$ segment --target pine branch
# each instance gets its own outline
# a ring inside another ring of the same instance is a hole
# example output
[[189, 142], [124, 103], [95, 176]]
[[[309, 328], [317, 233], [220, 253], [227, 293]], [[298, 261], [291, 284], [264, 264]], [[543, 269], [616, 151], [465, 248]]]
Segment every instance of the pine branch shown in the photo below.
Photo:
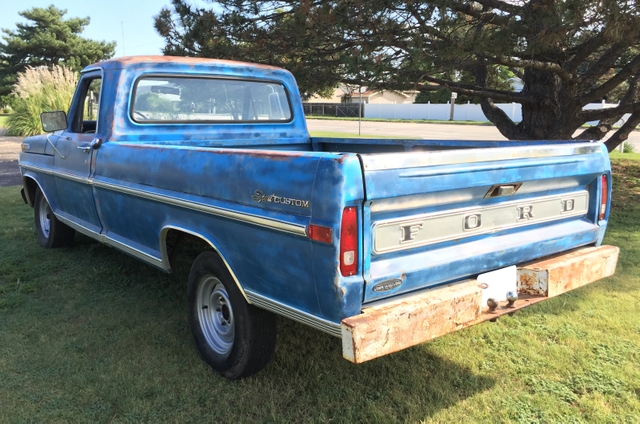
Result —
[[597, 125], [589, 127], [577, 136], [573, 137], [573, 139], [578, 140], [601, 140], [608, 133], [612, 130], [614, 124], [619, 121], [624, 114], [620, 114], [610, 118], [604, 119], [600, 121]]
[[633, 60], [628, 63], [615, 75], [607, 81], [607, 82], [585, 94], [580, 97], [580, 102], [582, 106], [601, 99], [609, 92], [640, 71], [640, 55], [637, 55]]
[[601, 33], [599, 35], [593, 38], [589, 39], [585, 42], [565, 52], [569, 55], [574, 55], [572, 59], [565, 64], [564, 68], [567, 73], [574, 73], [578, 68], [588, 57], [605, 44], [605, 40]]
[[502, 11], [507, 12], [513, 15], [520, 14], [524, 11], [523, 7], [517, 5], [512, 2], [508, 2], [497, 0], [475, 0], [475, 2], [480, 4], [485, 7]]
[[532, 99], [525, 97], [520, 93], [498, 90], [487, 88], [481, 88], [475, 85], [460, 83], [424, 75], [423, 80], [430, 82], [435, 83], [450, 89], [454, 89], [459, 93], [472, 96], [476, 96], [484, 98], [490, 98], [496, 100], [503, 100], [509, 102], [514, 102], [523, 104], [526, 103], [532, 103]]
[[615, 43], [591, 66], [585, 71], [579, 79], [579, 89], [583, 92], [590, 88], [603, 75], [610, 69], [612, 68], [615, 62], [624, 52], [628, 47], [627, 41], [623, 43]]
[[474, 18], [480, 22], [502, 26], [508, 24], [512, 18], [510, 15], [501, 15], [491, 12], [486, 12], [474, 7], [472, 2], [465, 2], [463, 3], [449, 3], [448, 6], [455, 11]]
[[555, 63], [532, 60], [522, 60], [510, 58], [503, 56], [492, 57], [488, 56], [485, 59], [494, 64], [502, 65], [510, 67], [523, 68], [528, 68], [543, 71], [548, 71], [556, 74], [565, 81], [570, 82], [574, 81], [574, 77], [559, 65]]
[[485, 116], [493, 123], [503, 136], [510, 140], [519, 139], [519, 133], [518, 129], [519, 125], [514, 123], [503, 110], [495, 106], [491, 99], [483, 98], [481, 101], [481, 108]]
[[632, 113], [632, 114], [627, 121], [623, 124], [621, 128], [617, 131], [604, 143], [607, 148], [609, 152], [611, 152], [624, 141], [628, 139], [629, 134], [640, 124], [640, 111]]
[[580, 121], [584, 123], [590, 121], [601, 120], [609, 118], [619, 117], [627, 113], [633, 113], [640, 112], [640, 102], [625, 105], [621, 105], [613, 108], [599, 109], [583, 110], [579, 115]]
[[417, 22], [422, 33], [432, 35], [443, 41], [454, 42], [453, 39], [446, 34], [441, 31], [437, 30], [434, 26], [429, 24], [425, 21], [423, 17], [415, 7], [415, 3], [411, 3], [413, 4], [408, 5], [408, 10], [411, 15]]

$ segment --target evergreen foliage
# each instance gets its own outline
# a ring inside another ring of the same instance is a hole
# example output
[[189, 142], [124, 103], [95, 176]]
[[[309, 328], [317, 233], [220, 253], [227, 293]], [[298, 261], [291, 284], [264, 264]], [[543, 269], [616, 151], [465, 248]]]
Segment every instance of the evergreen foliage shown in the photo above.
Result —
[[[387, 89], [453, 90], [463, 95], [479, 98], [485, 114], [508, 139], [568, 139], [586, 122], [599, 122], [576, 137], [583, 139], [602, 139], [626, 112], [632, 116], [606, 143], [613, 150], [640, 122], [640, 15], [635, 0], [479, 0], [375, 1], [361, 0], [219, 0], [210, 8], [193, 7], [186, 0], [172, 0], [172, 7], [163, 9], [156, 17], [155, 28], [165, 39], [165, 54], [248, 60], [285, 67], [295, 74], [304, 97], [342, 82]], [[523, 80], [524, 89], [518, 93], [495, 84], [489, 76], [506, 69]], [[517, 124], [494, 105], [493, 101], [522, 103], [523, 121]], [[604, 99], [610, 93], [620, 100], [619, 108], [583, 111], [584, 105]]]
[[63, 65], [77, 72], [87, 65], [109, 58], [114, 54], [115, 42], [95, 41], [84, 38], [80, 35], [84, 29], [90, 22], [89, 18], [77, 18], [63, 19], [67, 11], [51, 5], [47, 8], [33, 8], [19, 13], [27, 22], [23, 23], [16, 23], [16, 30], [2, 29], [3, 35], [0, 44], [0, 96], [7, 96], [16, 82], [19, 73], [23, 72], [29, 67]]

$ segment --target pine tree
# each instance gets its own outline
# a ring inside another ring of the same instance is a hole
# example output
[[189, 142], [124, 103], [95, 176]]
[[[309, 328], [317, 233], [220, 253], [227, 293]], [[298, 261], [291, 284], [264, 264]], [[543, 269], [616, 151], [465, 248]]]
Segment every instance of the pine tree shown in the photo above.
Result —
[[[606, 143], [611, 151], [640, 123], [640, 13], [635, 0], [439, 0], [414, 1], [376, 0], [293, 0], [286, 1], [220, 0], [210, 9], [192, 7], [184, 0], [172, 0], [172, 9], [164, 8], [156, 18], [155, 28], [165, 39], [165, 54], [248, 60], [281, 66], [294, 73], [305, 96], [342, 82], [380, 88], [434, 90], [444, 87], [464, 95], [479, 98], [485, 114], [507, 138], [515, 140], [538, 139], [569, 139], [577, 130], [579, 139], [602, 139], [626, 112], [632, 116]], [[524, 89], [518, 93], [492, 84], [490, 76], [500, 70], [506, 68], [523, 81]], [[517, 124], [493, 104], [495, 100], [522, 104], [523, 120]], [[584, 105], [600, 101], [617, 89], [618, 107], [583, 111]], [[591, 120], [599, 122], [583, 131], [580, 127]]]
[[80, 71], [84, 67], [92, 63], [109, 58], [114, 54], [115, 43], [89, 40], [80, 36], [85, 27], [91, 22], [89, 18], [78, 18], [62, 19], [67, 11], [51, 5], [47, 8], [33, 8], [19, 13], [28, 22], [16, 24], [17, 30], [2, 29], [3, 34], [0, 44], [0, 96], [4, 96], [10, 93], [19, 73], [24, 72], [28, 66], [33, 67], [45, 66], [50, 68], [54, 65], [63, 65], [76, 71]]

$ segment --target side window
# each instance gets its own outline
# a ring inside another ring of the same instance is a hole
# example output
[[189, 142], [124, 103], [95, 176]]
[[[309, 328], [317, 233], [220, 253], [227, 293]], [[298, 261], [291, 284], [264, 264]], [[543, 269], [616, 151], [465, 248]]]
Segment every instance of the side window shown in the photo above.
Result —
[[101, 84], [102, 81], [100, 77], [82, 80], [82, 90], [80, 105], [73, 122], [73, 132], [82, 133], [95, 133], [97, 129], [100, 102]]

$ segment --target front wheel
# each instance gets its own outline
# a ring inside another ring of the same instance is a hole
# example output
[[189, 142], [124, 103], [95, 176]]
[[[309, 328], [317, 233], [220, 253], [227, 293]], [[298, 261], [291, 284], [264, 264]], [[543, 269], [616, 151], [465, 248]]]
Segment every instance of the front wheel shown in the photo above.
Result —
[[36, 235], [39, 242], [43, 247], [48, 248], [65, 247], [70, 246], [73, 242], [75, 230], [58, 220], [52, 211], [50, 205], [40, 189], [36, 189], [34, 204], [34, 212]]
[[266, 366], [275, 349], [276, 335], [275, 316], [269, 312], [248, 304], [223, 261], [214, 252], [204, 252], [197, 257], [192, 266], [189, 277], [188, 293], [189, 320], [192, 333], [201, 356], [210, 366], [228, 379], [236, 379], [254, 374]]

